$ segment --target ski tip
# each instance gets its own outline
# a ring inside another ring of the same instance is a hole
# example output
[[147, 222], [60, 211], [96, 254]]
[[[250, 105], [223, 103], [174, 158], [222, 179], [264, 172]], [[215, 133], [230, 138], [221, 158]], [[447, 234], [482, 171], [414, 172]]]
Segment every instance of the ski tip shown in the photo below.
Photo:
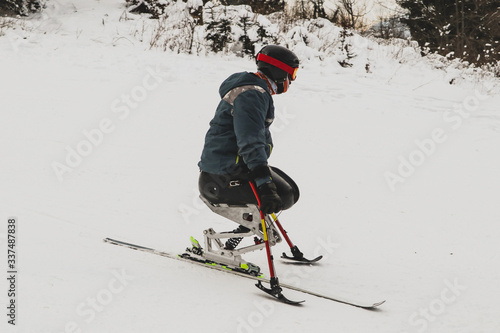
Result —
[[373, 307], [377, 307], [385, 303], [387, 301], [385, 300], [381, 301], [373, 304], [372, 308]]
[[114, 239], [106, 237], [106, 238], [103, 239], [103, 242], [108, 243], [115, 244], [117, 241]]
[[382, 300], [384, 301], [377, 302], [369, 305], [366, 305], [358, 306], [364, 309], [371, 310], [376, 310], [380, 309], [378, 307], [386, 302], [386, 300]]
[[306, 300], [297, 301], [293, 301], [288, 299], [282, 294], [281, 294], [276, 297], [279, 301], [289, 305], [302, 306], [302, 305], [305, 301]]

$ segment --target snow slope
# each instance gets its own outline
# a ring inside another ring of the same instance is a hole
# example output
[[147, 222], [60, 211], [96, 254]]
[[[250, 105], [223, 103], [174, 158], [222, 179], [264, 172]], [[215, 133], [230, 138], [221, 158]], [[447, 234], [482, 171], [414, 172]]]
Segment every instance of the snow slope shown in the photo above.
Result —
[[[372, 301], [388, 300], [378, 311], [367, 311], [288, 291], [290, 299], [307, 299], [303, 307], [293, 307], [274, 302], [245, 279], [105, 244], [101, 239], [111, 237], [171, 252], [183, 251], [192, 235], [202, 240], [202, 230], [211, 227], [221, 231], [233, 229], [235, 224], [214, 215], [197, 199], [197, 165], [206, 130], [219, 99], [217, 93], [220, 82], [235, 71], [255, 70], [251, 60], [222, 56], [199, 57], [149, 51], [126, 33], [134, 22], [117, 22], [123, 9], [112, 0], [86, 1], [54, 5], [47, 15], [34, 20], [27, 31], [11, 31], [0, 39], [0, 95], [1, 216], [0, 247], [6, 248], [7, 217], [14, 216], [19, 220], [18, 249], [19, 265], [17, 326], [2, 321], [2, 332], [304, 332], [498, 332], [500, 306], [494, 297], [500, 294], [500, 214], [498, 209], [500, 156], [500, 97], [482, 84], [449, 85], [448, 73], [428, 67], [425, 61], [399, 64], [396, 60], [374, 55], [370, 74], [361, 66], [344, 70], [332, 59], [307, 61], [287, 94], [275, 98], [277, 118], [272, 128], [276, 148], [270, 162], [289, 173], [301, 187], [301, 200], [290, 210], [282, 213], [281, 222], [305, 254], [325, 254], [325, 258], [317, 267], [295, 266], [276, 261], [279, 279], [319, 291]], [[264, 252], [249, 254], [248, 258], [268, 272]], [[1, 279], [2, 303], [6, 303], [7, 280]], [[272, 249], [277, 254], [287, 249], [284, 243]], [[6, 258], [3, 254], [2, 267], [6, 271]]]

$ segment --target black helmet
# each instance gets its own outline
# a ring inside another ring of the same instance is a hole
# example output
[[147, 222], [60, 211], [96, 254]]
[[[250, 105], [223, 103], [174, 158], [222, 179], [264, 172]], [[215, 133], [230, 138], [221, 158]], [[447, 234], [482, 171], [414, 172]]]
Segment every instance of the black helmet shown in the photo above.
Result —
[[295, 80], [297, 70], [299, 66], [299, 59], [293, 52], [284, 47], [276, 45], [267, 45], [259, 51], [256, 57], [257, 69], [273, 80], [278, 86], [278, 93], [284, 92], [282, 87], [287, 78], [291, 81]]

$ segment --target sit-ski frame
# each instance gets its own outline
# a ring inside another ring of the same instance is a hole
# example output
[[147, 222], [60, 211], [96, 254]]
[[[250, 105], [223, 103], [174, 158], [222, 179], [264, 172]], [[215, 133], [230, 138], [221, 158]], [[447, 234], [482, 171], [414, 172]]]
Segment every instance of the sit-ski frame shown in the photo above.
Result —
[[[263, 286], [260, 280], [255, 286], [281, 301], [290, 304], [299, 304], [304, 301], [293, 301], [289, 300], [281, 293], [282, 289], [279, 284], [278, 278], [275, 273], [275, 270], [271, 248], [282, 240], [278, 231], [273, 224], [275, 223], [291, 249], [293, 257], [289, 257], [283, 252], [283, 258], [296, 260], [301, 262], [312, 263], [320, 260], [322, 255], [312, 260], [305, 259], [299, 249], [293, 244], [274, 213], [270, 214], [265, 214], [260, 210], [261, 204], [259, 196], [255, 186], [253, 182], [249, 182], [258, 203], [258, 206], [252, 204], [244, 205], [212, 204], [204, 197], [200, 196], [203, 202], [214, 212], [235, 222], [244, 226], [250, 230], [246, 233], [239, 233], [229, 232], [217, 233], [211, 228], [204, 231], [206, 251], [204, 255], [207, 259], [238, 266], [243, 268], [242, 264], [247, 264], [241, 258], [241, 254], [261, 249], [265, 247], [269, 266], [270, 276], [270, 289]], [[236, 250], [226, 250], [220, 239], [236, 237], [250, 237], [254, 235], [265, 241]], [[258, 223], [253, 222], [253, 218], [259, 216], [261, 219], [260, 228]], [[249, 216], [251, 213], [252, 219], [247, 219], [243, 216]], [[214, 250], [212, 239], [217, 248]], [[269, 238], [269, 233], [273, 236]]]
[[[224, 243], [220, 239], [227, 239], [235, 237], [256, 237], [260, 240], [264, 240], [264, 233], [260, 222], [253, 219], [260, 217], [260, 212], [256, 205], [251, 204], [245, 205], [212, 204], [204, 197], [200, 196], [201, 200], [215, 213], [246, 227], [249, 231], [245, 233], [223, 232], [216, 232], [212, 227], [204, 231], [205, 249], [204, 254], [204, 258], [225, 264], [232, 265], [239, 267], [246, 262], [240, 258], [242, 254], [262, 249], [266, 246], [264, 241], [259, 242], [242, 248], [230, 250], [225, 249]], [[266, 229], [274, 236], [269, 239], [270, 246], [273, 246], [283, 241], [277, 229], [276, 229], [270, 216], [267, 217]], [[252, 219], [244, 218], [244, 216], [252, 216]]]

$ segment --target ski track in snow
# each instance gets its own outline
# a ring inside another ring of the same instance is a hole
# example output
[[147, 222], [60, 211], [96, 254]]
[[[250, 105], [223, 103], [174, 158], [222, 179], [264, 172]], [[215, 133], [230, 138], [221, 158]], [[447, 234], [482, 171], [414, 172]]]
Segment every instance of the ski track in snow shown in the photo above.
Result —
[[[400, 65], [393, 59], [376, 58], [369, 74], [362, 68], [343, 69], [330, 60], [305, 62], [288, 93], [275, 98], [277, 117], [272, 127], [275, 146], [270, 162], [290, 174], [301, 187], [301, 200], [279, 217], [294, 242], [310, 257], [322, 253], [325, 257], [318, 266], [295, 266], [278, 261], [279, 254], [287, 249], [284, 243], [273, 248], [279, 279], [309, 289], [371, 301], [388, 300], [378, 311], [363, 310], [286, 290], [289, 299], [307, 299], [303, 307], [291, 307], [271, 300], [248, 281], [166, 259], [104, 244], [102, 238], [111, 237], [170, 252], [183, 251], [192, 235], [202, 241], [202, 231], [210, 226], [218, 231], [234, 229], [235, 225], [209, 212], [197, 197], [197, 165], [207, 127], [218, 102], [218, 85], [233, 72], [255, 70], [252, 60], [210, 55], [205, 58], [144, 50], [146, 46], [115, 36], [116, 29], [127, 31], [132, 23], [117, 22], [123, 10], [109, 0], [54, 5], [38, 28], [21, 41], [17, 31], [0, 38], [0, 105], [1, 211], [0, 247], [6, 249], [6, 217], [15, 216], [19, 219], [18, 259], [19, 263], [18, 326], [7, 325], [4, 315], [2, 332], [285, 332], [440, 332], [498, 332], [500, 307], [493, 296], [500, 294], [500, 215], [498, 208], [500, 181], [500, 132], [499, 95], [481, 95], [474, 85], [449, 85], [442, 72], [423, 66]], [[412, 156], [419, 165], [391, 189], [385, 177], [387, 171], [397, 175], [402, 162]], [[57, 176], [53, 162], [68, 166], [67, 158], [80, 147], [87, 156], [70, 157], [72, 171]], [[268, 273], [264, 252], [249, 254], [247, 258]], [[457, 113], [456, 108], [475, 96], [482, 96], [471, 111]], [[442, 140], [431, 147], [429, 141], [437, 129]], [[7, 280], [1, 279], [2, 300], [6, 298]], [[128, 103], [125, 98], [134, 94], [139, 97]]]

